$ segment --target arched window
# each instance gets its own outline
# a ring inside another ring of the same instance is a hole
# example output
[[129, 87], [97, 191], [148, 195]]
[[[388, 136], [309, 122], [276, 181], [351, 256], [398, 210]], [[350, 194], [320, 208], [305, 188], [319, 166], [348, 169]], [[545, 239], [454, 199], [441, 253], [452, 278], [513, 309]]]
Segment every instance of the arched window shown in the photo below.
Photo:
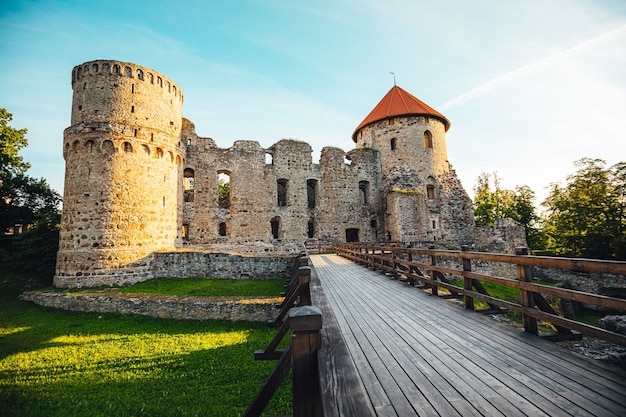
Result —
[[230, 172], [226, 171], [219, 171], [218, 174], [218, 206], [221, 208], [228, 209], [230, 208], [231, 194], [232, 191], [231, 186], [231, 179]]
[[143, 81], [144, 79], [144, 74], [142, 70], [141, 69], [137, 69], [137, 77], [138, 79]]
[[76, 79], [79, 80], [82, 76], [82, 68], [79, 67], [77, 70], [76, 75]]
[[363, 205], [368, 205], [369, 195], [369, 182], [367, 181], [361, 181], [359, 182], [359, 186], [360, 204]]
[[112, 141], [110, 140], [104, 140], [102, 144], [102, 149], [103, 153], [108, 154], [114, 154], [115, 152], [115, 148]]
[[430, 131], [426, 130], [424, 133], [424, 144], [425, 148], [433, 148], [433, 144], [432, 135]]
[[85, 148], [86, 146], [86, 150], [88, 153], [92, 153], [93, 152], [94, 142], [93, 140], [88, 140], [86, 143]]
[[288, 204], [288, 199], [287, 195], [288, 189], [288, 180], [286, 179], [278, 179], [277, 182], [277, 193], [278, 199], [277, 203], [279, 207], [286, 207]]
[[395, 151], [397, 147], [397, 140], [396, 138], [392, 138], [390, 142], [390, 146], [392, 151]]
[[99, 69], [99, 67], [97, 63], [94, 63], [92, 66], [92, 67], [94, 74], [98, 73]]
[[154, 75], [152, 73], [148, 73], [148, 79], [151, 84], [154, 84]]
[[124, 75], [127, 77], [132, 77], [132, 70], [129, 66], [125, 66], [124, 71]]
[[183, 194], [185, 202], [194, 202], [195, 175], [195, 171], [190, 168], [185, 168], [183, 178]]
[[435, 199], [435, 186], [433, 185], [427, 185], [426, 190], [427, 188], [427, 198], [433, 200], [431, 199]]
[[123, 151], [128, 153], [132, 153], [133, 150], [132, 145], [130, 142], [123, 142], [122, 147]]
[[159, 75], [157, 78], [157, 84], [161, 87], [163, 87], [163, 81], [161, 77]]
[[157, 158], [162, 159], [164, 155], [163, 152], [164, 151], [160, 148], [157, 148], [156, 150], [156, 154]]
[[113, 74], [115, 75], [119, 75], [121, 74], [121, 70], [119, 65], [118, 64], [114, 64], [116, 65], [113, 65]]
[[147, 145], [143, 144], [142, 143], [142, 148], [145, 153], [145, 154], [150, 155], [150, 149]]

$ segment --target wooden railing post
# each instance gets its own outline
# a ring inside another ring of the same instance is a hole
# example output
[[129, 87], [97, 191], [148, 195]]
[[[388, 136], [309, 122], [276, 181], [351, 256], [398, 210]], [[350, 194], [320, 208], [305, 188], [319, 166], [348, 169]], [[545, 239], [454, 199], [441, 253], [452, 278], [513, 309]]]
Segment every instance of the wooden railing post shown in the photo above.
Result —
[[[430, 277], [433, 282], [431, 291], [432, 295], [438, 296], [438, 286], [434, 282], [436, 279], [436, 272], [433, 268], [430, 271]], [[436, 265], [436, 259], [435, 255], [429, 254], [430, 263], [433, 267], [434, 266]], [[428, 248], [431, 249], [435, 249], [432, 246]]]
[[[413, 287], [415, 287], [415, 278], [411, 275], [414, 271], [414, 268], [411, 264], [409, 267], [409, 285]], [[411, 262], [413, 261], [413, 254], [409, 249], [408, 256], [408, 261]]]
[[[536, 318], [523, 314], [524, 326], [525, 331], [534, 335], [538, 335], [537, 321]], [[522, 304], [524, 307], [533, 308], [535, 307], [534, 297], [532, 292], [522, 289], [520, 289], [521, 294]], [[521, 265], [517, 264], [518, 274], [519, 281], [531, 282], [530, 266]], [[528, 256], [529, 254], [528, 248], [524, 247], [517, 247], [515, 250], [517, 256]]]
[[321, 347], [321, 335], [320, 331], [322, 327], [321, 312], [319, 308], [314, 306], [294, 307], [290, 312], [289, 320], [292, 333], [291, 345], [292, 359], [293, 405], [294, 417], [319, 417], [323, 416], [318, 360], [318, 352]]
[[311, 268], [307, 266], [308, 267], [300, 267], [298, 270], [297, 280], [287, 294], [284, 301], [281, 305], [281, 309], [276, 319], [268, 322], [269, 327], [279, 327], [288, 313], [298, 299], [297, 306], [311, 305], [310, 282], [311, 272]]
[[302, 253], [299, 259], [299, 267], [306, 266], [308, 266], [308, 258], [306, 254], [305, 252], [303, 255]]
[[307, 266], [303, 266], [299, 268], [299, 299], [298, 306], [311, 306], [310, 282], [311, 274], [311, 268]]
[[[470, 310], [474, 310], [474, 300], [472, 296], [465, 295], [465, 308]], [[463, 280], [464, 278], [464, 290], [473, 290], [473, 279], [469, 278], [464, 275]], [[462, 259], [463, 272], [471, 272], [471, 260], [467, 258]], [[469, 251], [469, 245], [462, 245], [461, 249], [463, 253]]]
[[397, 269], [396, 258], [397, 255], [395, 246], [394, 248], [393, 246], [391, 249], [391, 259], [392, 275], [394, 279], [396, 279], [400, 276]]

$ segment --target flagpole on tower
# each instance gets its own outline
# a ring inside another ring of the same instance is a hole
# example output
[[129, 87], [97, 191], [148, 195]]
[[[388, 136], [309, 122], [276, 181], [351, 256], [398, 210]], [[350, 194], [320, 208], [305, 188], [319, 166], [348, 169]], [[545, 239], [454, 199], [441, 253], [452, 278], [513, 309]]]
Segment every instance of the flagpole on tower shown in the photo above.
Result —
[[398, 86], [397, 85], [396, 83], [396, 79], [395, 72], [388, 72], [393, 76], [394, 82], [394, 87]]

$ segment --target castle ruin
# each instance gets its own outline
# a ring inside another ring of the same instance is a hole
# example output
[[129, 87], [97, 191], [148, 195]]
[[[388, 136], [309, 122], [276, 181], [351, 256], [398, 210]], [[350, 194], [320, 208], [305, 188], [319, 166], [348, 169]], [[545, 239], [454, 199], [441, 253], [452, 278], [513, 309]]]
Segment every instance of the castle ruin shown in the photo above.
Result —
[[184, 96], [180, 87], [163, 74], [135, 64], [109, 60], [95, 60], [75, 67], [72, 72], [73, 98], [71, 124], [64, 132], [63, 153], [66, 163], [64, 197], [59, 246], [54, 284], [60, 287], [91, 286], [138, 282], [155, 276], [154, 255], [167, 252], [169, 273], [177, 259], [193, 253], [214, 252], [272, 256], [299, 252], [305, 243], [359, 241], [392, 241], [457, 249], [474, 241], [473, 205], [448, 161], [445, 135], [451, 123], [441, 114], [401, 88], [394, 86], [351, 135], [356, 147], [347, 153], [336, 147], [324, 147], [318, 164], [312, 161], [312, 146], [302, 141], [281, 140], [265, 150], [257, 141], [236, 141], [230, 149], [219, 148], [211, 138], [197, 136], [193, 123], [182, 116]]

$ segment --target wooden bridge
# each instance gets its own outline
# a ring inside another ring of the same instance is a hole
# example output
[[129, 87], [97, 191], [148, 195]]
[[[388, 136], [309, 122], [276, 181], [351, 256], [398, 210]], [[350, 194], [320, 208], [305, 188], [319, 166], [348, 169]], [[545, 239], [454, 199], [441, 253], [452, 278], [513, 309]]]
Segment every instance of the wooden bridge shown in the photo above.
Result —
[[[320, 390], [321, 408], [307, 406], [304, 413], [296, 411], [297, 395], [302, 395], [302, 385], [296, 390], [297, 373], [294, 368], [294, 415], [355, 416], [464, 416], [603, 416], [626, 417], [626, 373], [573, 353], [553, 343], [469, 309], [462, 302], [437, 297], [377, 271], [360, 265], [339, 255], [310, 255], [312, 266], [310, 281], [311, 304], [320, 308], [323, 325], [315, 358], [320, 367], [312, 391]], [[467, 293], [482, 297], [470, 284]], [[412, 269], [403, 268], [410, 277]], [[600, 303], [614, 301], [601, 299]]]

